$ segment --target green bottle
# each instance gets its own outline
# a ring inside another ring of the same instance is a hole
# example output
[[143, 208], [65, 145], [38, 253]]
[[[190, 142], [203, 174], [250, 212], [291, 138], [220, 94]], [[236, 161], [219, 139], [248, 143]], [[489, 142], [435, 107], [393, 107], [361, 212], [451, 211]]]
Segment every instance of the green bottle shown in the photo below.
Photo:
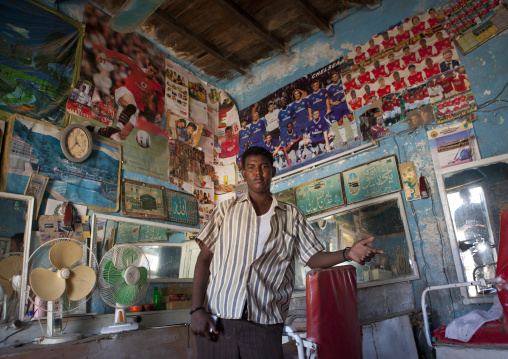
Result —
[[162, 299], [160, 291], [159, 293], [158, 287], [154, 287], [153, 301], [155, 305], [155, 310], [162, 310]]

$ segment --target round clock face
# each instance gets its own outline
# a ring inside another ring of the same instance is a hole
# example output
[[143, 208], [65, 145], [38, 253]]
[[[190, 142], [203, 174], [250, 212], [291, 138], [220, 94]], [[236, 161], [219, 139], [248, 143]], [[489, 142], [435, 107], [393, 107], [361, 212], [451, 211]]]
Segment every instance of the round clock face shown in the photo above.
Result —
[[75, 162], [79, 162], [83, 161], [88, 158], [91, 152], [92, 148], [92, 139], [90, 134], [86, 128], [78, 124], [71, 124], [65, 128], [62, 134], [61, 141], [61, 147], [65, 157], [71, 161]]
[[74, 128], [68, 133], [66, 141], [68, 151], [70, 155], [77, 159], [79, 159], [87, 153], [89, 146], [88, 138], [86, 133], [80, 128]]

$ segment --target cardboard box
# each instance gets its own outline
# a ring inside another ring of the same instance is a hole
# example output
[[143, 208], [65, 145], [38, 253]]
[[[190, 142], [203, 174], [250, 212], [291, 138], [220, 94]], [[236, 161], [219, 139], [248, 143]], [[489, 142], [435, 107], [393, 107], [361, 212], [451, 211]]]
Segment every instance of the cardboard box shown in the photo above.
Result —
[[164, 303], [164, 309], [168, 310], [185, 309], [190, 309], [191, 307], [191, 302], [190, 300], [188, 301], [175, 301], [167, 303]]
[[166, 287], [162, 288], [162, 296], [166, 296], [182, 294], [192, 295], [193, 287], [191, 286], [184, 286], [186, 287], [180, 286], [177, 287], [173, 286], [169, 286], [171, 287]]

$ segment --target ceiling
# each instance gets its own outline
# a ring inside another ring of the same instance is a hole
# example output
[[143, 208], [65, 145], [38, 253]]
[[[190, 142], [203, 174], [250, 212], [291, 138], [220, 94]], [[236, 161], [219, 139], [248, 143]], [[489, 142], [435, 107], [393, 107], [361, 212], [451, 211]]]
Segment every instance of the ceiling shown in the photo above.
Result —
[[[304, 38], [320, 30], [329, 36], [334, 36], [332, 24], [359, 8], [365, 6], [376, 8], [381, 4], [381, 0], [149, 0], [95, 0], [94, 2], [108, 13], [113, 15], [113, 22], [122, 15], [128, 17], [133, 28], [142, 31], [170, 50], [179, 60], [192, 65], [206, 75], [217, 80], [232, 79], [239, 76], [248, 75], [249, 67], [261, 61], [290, 51], [291, 46], [296, 40]], [[132, 8], [132, 3], [148, 8], [147, 13], [136, 12], [124, 13], [126, 8]], [[149, 2], [157, 3], [150, 8]]]

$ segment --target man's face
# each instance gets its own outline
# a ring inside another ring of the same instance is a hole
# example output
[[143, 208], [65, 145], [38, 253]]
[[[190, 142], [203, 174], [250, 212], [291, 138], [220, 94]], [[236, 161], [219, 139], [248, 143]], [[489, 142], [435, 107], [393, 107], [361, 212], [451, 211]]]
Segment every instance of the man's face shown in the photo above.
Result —
[[22, 252], [22, 249], [18, 242], [16, 240], [12, 240], [11, 238], [10, 245], [10, 252]]
[[427, 46], [426, 41], [425, 39], [421, 39], [420, 42], [419, 41], [421, 47], [425, 49]]
[[246, 121], [242, 121], [241, 124], [241, 128], [243, 129], [247, 128], [246, 127], [247, 122]]
[[318, 92], [319, 90], [319, 83], [320, 82], [316, 81], [312, 83], [312, 87], [314, 92]]
[[379, 86], [380, 88], [384, 88], [385, 86], [385, 82], [384, 78], [381, 78], [377, 81], [379, 81]]
[[393, 75], [395, 81], [398, 82], [400, 81], [400, 76], [398, 72], [395, 72]]
[[431, 18], [435, 18], [436, 17], [436, 13], [435, 9], [433, 9], [429, 11], [429, 15]]
[[247, 183], [249, 193], [264, 194], [270, 192], [270, 186], [272, 178], [275, 174], [276, 170], [272, 165], [269, 160], [262, 155], [250, 155], [245, 160], [244, 168], [242, 171], [242, 175]]
[[433, 62], [431, 58], [427, 58], [425, 61], [425, 63], [428, 68], [432, 68], [433, 64]]
[[437, 32], [436, 35], [436, 36], [438, 40], [438, 41], [442, 41], [444, 38], [443, 39], [443, 34], [441, 32]]
[[84, 86], [83, 85], [82, 92], [85, 92], [86, 91], [86, 87]]
[[451, 62], [452, 58], [452, 56], [453, 56], [451, 51], [446, 52], [443, 56], [445, 61], [447, 62]]
[[331, 79], [333, 83], [337, 83], [339, 79], [339, 75], [337, 73], [333, 73], [335, 74], [332, 74]]
[[194, 132], [194, 128], [193, 127], [189, 125], [188, 127], [187, 125], [187, 134], [190, 135]]
[[268, 107], [269, 112], [273, 112], [274, 108], [274, 104], [270, 104]]
[[380, 62], [379, 61], [375, 61], [374, 64], [375, 69], [379, 69], [380, 67]]
[[378, 118], [377, 116], [376, 123], [378, 126], [382, 126], [383, 124], [383, 119], [380, 115]]
[[389, 40], [389, 37], [388, 32], [387, 34], [386, 32], [382, 34], [383, 39], [387, 41]]
[[231, 138], [233, 134], [233, 133], [232, 129], [228, 129], [227, 131], [226, 129], [226, 136], [227, 138]]
[[284, 97], [281, 101], [281, 105], [282, 107], [286, 107], [287, 104], [285, 99]]
[[363, 66], [360, 70], [360, 75], [363, 75], [361, 76], [365, 75], [366, 71], [366, 70]]
[[412, 120], [413, 124], [418, 125], [419, 123], [419, 119], [417, 115], [413, 115], [412, 118]]
[[371, 91], [369, 85], [366, 85], [364, 88], [366, 93], [369, 94], [370, 94]]
[[409, 71], [411, 75], [415, 75], [416, 73], [416, 69], [415, 67], [411, 67], [410, 69], [409, 67]]
[[414, 17], [412, 20], [412, 22], [414, 26], [418, 26], [420, 23], [420, 19], [418, 17]]
[[266, 136], [266, 140], [265, 138], [266, 144], [270, 144], [272, 140], [272, 136], [269, 134], [267, 135]]
[[409, 48], [405, 48], [403, 51], [404, 55], [406, 56], [410, 55], [410, 49]]
[[350, 73], [346, 75], [346, 79], [348, 83], [349, 82], [352, 80], [352, 76]]
[[351, 96], [354, 101], [356, 98], [356, 93], [353, 89], [351, 92]]
[[399, 25], [398, 27], [397, 25], [397, 29], [399, 33], [399, 34], [403, 34], [404, 32], [403, 26]]
[[369, 40], [369, 44], [370, 48], [374, 48], [375, 46], [374, 40], [370, 39], [372, 40]]
[[177, 127], [181, 128], [185, 127], [185, 123], [181, 121], [178, 121], [177, 123]]
[[356, 49], [356, 53], [357, 55], [361, 55], [361, 46], [358, 46]]
[[317, 122], [319, 120], [320, 114], [319, 110], [315, 110], [312, 114], [314, 121]]
[[300, 100], [301, 96], [300, 91], [296, 91], [295, 90], [294, 95], [296, 101]]
[[257, 122], [259, 118], [259, 114], [258, 112], [254, 112], [253, 117], [253, 121], [256, 123]]
[[388, 56], [389, 60], [389, 62], [394, 62], [395, 60], [395, 56], [393, 53]]
[[158, 74], [158, 69], [151, 65], [149, 65], [147, 69], [146, 74], [150, 79], [154, 79]]
[[291, 133], [293, 129], [293, 125], [290, 121], [290, 123], [288, 123], [287, 128], [288, 132]]

